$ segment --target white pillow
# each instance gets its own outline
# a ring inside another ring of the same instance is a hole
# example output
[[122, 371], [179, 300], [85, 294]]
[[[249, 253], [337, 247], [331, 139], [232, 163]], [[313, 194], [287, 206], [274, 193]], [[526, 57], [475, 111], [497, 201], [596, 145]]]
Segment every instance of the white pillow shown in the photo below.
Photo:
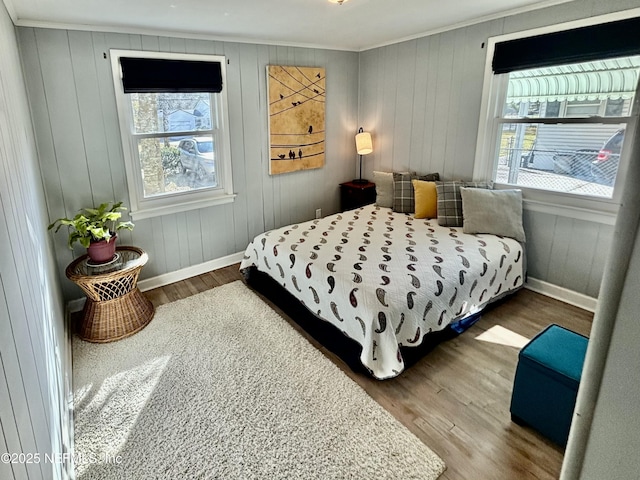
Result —
[[463, 233], [488, 233], [513, 238], [521, 242], [525, 242], [525, 234], [522, 221], [522, 190], [492, 190], [477, 188], [460, 187], [462, 201], [463, 223]]
[[393, 173], [387, 172], [374, 171], [373, 174], [376, 187], [376, 204], [381, 207], [385, 207], [392, 208], [393, 204], [394, 184]]

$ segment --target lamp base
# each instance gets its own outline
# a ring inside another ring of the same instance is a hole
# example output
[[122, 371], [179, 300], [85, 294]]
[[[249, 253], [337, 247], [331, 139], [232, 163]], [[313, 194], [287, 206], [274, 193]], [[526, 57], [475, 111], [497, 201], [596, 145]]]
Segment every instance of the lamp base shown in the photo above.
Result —
[[369, 180], [365, 179], [355, 179], [350, 183], [357, 184], [368, 184], [369, 182]]

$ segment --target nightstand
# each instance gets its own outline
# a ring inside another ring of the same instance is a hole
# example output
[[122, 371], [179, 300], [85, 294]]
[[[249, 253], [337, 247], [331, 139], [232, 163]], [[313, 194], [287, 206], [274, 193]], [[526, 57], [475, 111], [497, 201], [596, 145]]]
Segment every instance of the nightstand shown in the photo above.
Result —
[[340, 184], [340, 190], [341, 210], [343, 211], [355, 209], [375, 202], [376, 200], [376, 194], [375, 183], [370, 182], [364, 183], [355, 183], [351, 181]]
[[95, 266], [89, 263], [87, 254], [78, 258], [67, 267], [66, 276], [83, 290], [87, 296], [83, 312], [83, 317], [78, 330], [79, 337], [89, 342], [104, 343], [121, 339], [134, 334], [146, 326], [154, 316], [154, 308], [150, 301], [143, 295], [137, 287], [139, 273], [148, 260], [148, 255], [141, 249], [129, 246], [117, 247], [113, 261]]

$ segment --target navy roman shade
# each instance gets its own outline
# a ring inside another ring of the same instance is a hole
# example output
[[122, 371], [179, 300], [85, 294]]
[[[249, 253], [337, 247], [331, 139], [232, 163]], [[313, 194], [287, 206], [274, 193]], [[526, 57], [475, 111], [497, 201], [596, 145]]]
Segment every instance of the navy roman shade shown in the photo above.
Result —
[[164, 93], [191, 92], [208, 92], [217, 93], [223, 91], [221, 66], [219, 62], [196, 61], [186, 60], [171, 60], [151, 58], [143, 58], [121, 57], [120, 62], [122, 70], [122, 80], [125, 93]]
[[607, 59], [640, 54], [640, 17], [628, 19], [524, 38], [496, 43], [492, 64], [494, 73], [499, 74], [522, 70], [559, 65]]

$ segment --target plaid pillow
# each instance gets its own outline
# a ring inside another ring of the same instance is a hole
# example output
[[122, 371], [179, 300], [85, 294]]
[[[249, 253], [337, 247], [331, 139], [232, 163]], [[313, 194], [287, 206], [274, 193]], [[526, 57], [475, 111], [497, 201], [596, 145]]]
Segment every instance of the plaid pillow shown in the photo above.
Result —
[[449, 182], [436, 182], [437, 200], [437, 217], [439, 226], [452, 227], [463, 227], [463, 218], [462, 201], [460, 187], [488, 188], [487, 184], [482, 182], [447, 181]]
[[408, 213], [413, 214], [415, 210], [415, 198], [412, 180], [435, 181], [439, 180], [439, 173], [432, 173], [420, 176], [415, 173], [401, 173], [393, 172], [394, 184], [393, 211], [400, 213]]

